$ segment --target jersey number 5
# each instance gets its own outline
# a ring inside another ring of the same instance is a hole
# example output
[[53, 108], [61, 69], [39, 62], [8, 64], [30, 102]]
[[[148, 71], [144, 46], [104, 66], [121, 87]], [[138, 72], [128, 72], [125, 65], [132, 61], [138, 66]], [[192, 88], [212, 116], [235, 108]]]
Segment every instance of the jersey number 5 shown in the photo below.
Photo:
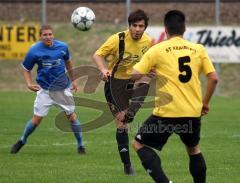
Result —
[[179, 71], [182, 72], [180, 73], [185, 72], [185, 74], [179, 74], [179, 76], [178, 77], [181, 82], [186, 83], [190, 80], [192, 76], [192, 72], [191, 67], [186, 63], [190, 63], [191, 60], [189, 56], [185, 56], [183, 57], [179, 57], [178, 61], [179, 65]]

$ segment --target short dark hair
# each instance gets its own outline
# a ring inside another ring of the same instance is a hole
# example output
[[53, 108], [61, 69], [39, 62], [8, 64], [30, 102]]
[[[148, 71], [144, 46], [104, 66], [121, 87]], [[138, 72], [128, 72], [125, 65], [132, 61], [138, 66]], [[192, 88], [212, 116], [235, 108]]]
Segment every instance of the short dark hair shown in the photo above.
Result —
[[135, 11], [130, 13], [130, 14], [128, 18], [128, 22], [129, 26], [134, 23], [139, 21], [144, 20], [145, 24], [145, 28], [147, 28], [149, 19], [147, 15], [143, 10], [139, 9]]
[[171, 35], [183, 35], [185, 31], [185, 17], [184, 13], [178, 10], [172, 10], [168, 12], [167, 12], [164, 18], [164, 24], [170, 36]]
[[42, 25], [40, 29], [40, 35], [41, 35], [43, 30], [53, 30], [51, 26], [49, 25]]

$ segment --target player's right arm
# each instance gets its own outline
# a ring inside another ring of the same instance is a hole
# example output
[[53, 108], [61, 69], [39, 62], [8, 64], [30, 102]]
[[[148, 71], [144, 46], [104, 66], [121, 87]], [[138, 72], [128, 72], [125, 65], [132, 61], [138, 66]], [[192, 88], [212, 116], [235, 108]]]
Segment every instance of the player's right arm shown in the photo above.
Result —
[[111, 73], [106, 67], [104, 64], [104, 58], [100, 56], [95, 53], [93, 56], [93, 59], [96, 64], [102, 75], [102, 77], [101, 75], [102, 80], [106, 81], [108, 80], [108, 76], [112, 75], [111, 74]]
[[119, 35], [115, 34], [111, 36], [110, 36], [106, 42], [97, 50], [93, 56], [93, 59], [96, 64], [102, 75], [102, 79], [105, 81], [107, 81], [109, 76], [111, 76], [111, 71], [105, 66], [105, 62], [113, 62], [114, 60], [110, 60], [106, 59], [109, 58], [108, 56], [112, 55], [114, 59], [115, 58], [117, 57], [116, 52], [118, 49], [118, 45], [119, 39], [118, 41], [118, 36]]
[[22, 63], [23, 71], [23, 75], [28, 88], [32, 91], [36, 92], [40, 90], [40, 86], [36, 84], [35, 85], [32, 81], [32, 78], [31, 71], [35, 64], [35, 61], [34, 56], [31, 51], [31, 48], [30, 50], [27, 54], [23, 62]]
[[40, 86], [33, 83], [32, 80], [31, 72], [27, 70], [23, 69], [23, 72], [24, 78], [28, 88], [32, 91], [36, 92], [40, 90]]

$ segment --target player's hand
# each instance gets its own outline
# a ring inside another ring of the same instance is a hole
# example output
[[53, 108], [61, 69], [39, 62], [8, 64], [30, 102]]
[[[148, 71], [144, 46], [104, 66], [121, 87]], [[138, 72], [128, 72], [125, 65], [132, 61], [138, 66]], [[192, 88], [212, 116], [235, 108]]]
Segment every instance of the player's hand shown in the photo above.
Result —
[[76, 93], [78, 90], [77, 82], [74, 80], [73, 82], [72, 80], [72, 85], [71, 90]]
[[209, 110], [208, 104], [203, 103], [201, 114], [203, 116], [208, 114]]
[[111, 76], [111, 72], [107, 69], [106, 70], [105, 68], [101, 70], [101, 79], [104, 81], [108, 81], [109, 76]]
[[28, 89], [30, 89], [32, 91], [36, 92], [40, 90], [41, 89], [39, 85], [33, 84], [29, 84], [27, 85]]
[[149, 73], [146, 75], [151, 78], [152, 78], [156, 76], [156, 71], [153, 69], [151, 69]]

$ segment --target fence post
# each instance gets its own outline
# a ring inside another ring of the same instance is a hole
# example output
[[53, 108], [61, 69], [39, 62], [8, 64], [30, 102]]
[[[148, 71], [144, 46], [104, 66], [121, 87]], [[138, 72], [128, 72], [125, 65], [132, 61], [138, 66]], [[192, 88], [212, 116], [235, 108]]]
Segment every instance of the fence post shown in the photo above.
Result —
[[[220, 17], [220, 0], [215, 0], [215, 22], [216, 26], [219, 26], [221, 24]], [[215, 67], [216, 71], [219, 75], [220, 77], [221, 71], [221, 63], [215, 63]], [[219, 96], [220, 94], [220, 82], [217, 86], [215, 93], [215, 95]]]
[[47, 0], [42, 0], [42, 25], [46, 25], [47, 23], [47, 9], [46, 11], [47, 7]]
[[131, 0], [126, 0], [126, 22], [128, 26], [128, 17], [130, 13], [131, 9]]

